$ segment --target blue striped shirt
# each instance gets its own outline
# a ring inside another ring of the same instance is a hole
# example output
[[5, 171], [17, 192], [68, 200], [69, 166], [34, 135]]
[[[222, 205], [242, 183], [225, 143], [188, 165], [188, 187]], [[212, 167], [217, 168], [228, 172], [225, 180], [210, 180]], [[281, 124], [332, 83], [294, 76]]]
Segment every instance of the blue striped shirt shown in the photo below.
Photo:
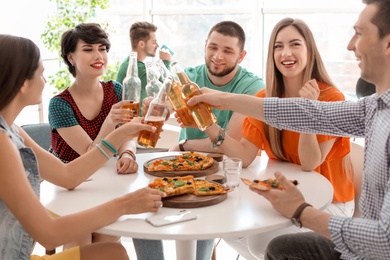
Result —
[[390, 172], [390, 145], [389, 141], [390, 133], [390, 90], [379, 96], [373, 95], [356, 102], [349, 101], [341, 102], [324, 102], [314, 101], [298, 98], [285, 98], [281, 99], [275, 98], [265, 99], [264, 110], [266, 123], [281, 129], [287, 129], [300, 132], [352, 137], [365, 137], [365, 152], [362, 191], [360, 205], [363, 218], [351, 218], [331, 216], [328, 227], [333, 241], [342, 258], [349, 259], [390, 259], [390, 184], [389, 180]]

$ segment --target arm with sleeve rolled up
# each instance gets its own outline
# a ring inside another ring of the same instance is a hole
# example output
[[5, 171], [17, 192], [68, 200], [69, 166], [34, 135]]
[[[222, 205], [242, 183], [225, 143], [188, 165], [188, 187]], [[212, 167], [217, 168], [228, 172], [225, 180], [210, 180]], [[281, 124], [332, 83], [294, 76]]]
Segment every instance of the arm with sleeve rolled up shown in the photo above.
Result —
[[231, 110], [262, 121], [279, 129], [285, 129], [298, 132], [338, 136], [357, 137], [364, 137], [365, 121], [364, 123], [365, 107], [365, 102], [370, 102], [364, 99], [357, 102], [348, 101], [338, 102], [328, 102], [314, 101], [301, 98], [262, 98], [246, 95], [222, 92], [205, 88], [200, 89], [203, 94], [192, 97], [187, 103], [193, 105], [199, 102], [204, 102], [209, 104], [217, 109], [224, 110]]
[[220, 110], [231, 110], [238, 113], [255, 118], [259, 120], [264, 121], [263, 99], [254, 96], [243, 94], [237, 94], [212, 90], [208, 88], [201, 88], [202, 95], [198, 95], [194, 96], [188, 100], [187, 104], [190, 106], [200, 102], [204, 102]]

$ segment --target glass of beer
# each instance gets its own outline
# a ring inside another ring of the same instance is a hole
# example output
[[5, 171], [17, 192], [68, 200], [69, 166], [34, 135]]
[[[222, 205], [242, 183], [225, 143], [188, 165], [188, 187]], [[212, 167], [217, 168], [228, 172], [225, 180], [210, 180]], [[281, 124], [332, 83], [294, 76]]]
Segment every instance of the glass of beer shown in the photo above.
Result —
[[172, 84], [172, 78], [167, 78], [164, 82], [163, 86], [160, 90], [156, 98], [154, 98], [151, 102], [145, 117], [144, 119], [144, 123], [156, 127], [156, 130], [154, 132], [146, 131], [147, 130], [140, 131], [138, 138], [138, 145], [148, 148], [155, 148], [159, 138], [164, 123], [168, 112], [168, 109], [166, 105], [167, 96]]
[[160, 117], [154, 117], [152, 116], [143, 122], [147, 124], [151, 125], [157, 128], [154, 132], [150, 132], [145, 130], [140, 131], [138, 138], [138, 144], [141, 146], [148, 148], [155, 148], [159, 138], [162, 131], [162, 128], [165, 120]]
[[132, 100], [130, 101], [128, 101], [130, 102], [122, 106], [122, 108], [127, 109], [132, 111], [132, 116], [134, 117], [138, 117], [140, 113], [140, 103]]

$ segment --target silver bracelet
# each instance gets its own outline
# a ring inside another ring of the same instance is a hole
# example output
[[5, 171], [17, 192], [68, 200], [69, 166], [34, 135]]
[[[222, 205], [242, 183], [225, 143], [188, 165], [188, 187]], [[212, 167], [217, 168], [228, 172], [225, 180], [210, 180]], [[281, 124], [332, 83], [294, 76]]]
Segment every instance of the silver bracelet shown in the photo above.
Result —
[[221, 127], [220, 128], [219, 133], [217, 137], [213, 140], [210, 139], [210, 140], [212, 144], [212, 146], [210, 146], [214, 149], [220, 146], [224, 142], [225, 138], [225, 129]]

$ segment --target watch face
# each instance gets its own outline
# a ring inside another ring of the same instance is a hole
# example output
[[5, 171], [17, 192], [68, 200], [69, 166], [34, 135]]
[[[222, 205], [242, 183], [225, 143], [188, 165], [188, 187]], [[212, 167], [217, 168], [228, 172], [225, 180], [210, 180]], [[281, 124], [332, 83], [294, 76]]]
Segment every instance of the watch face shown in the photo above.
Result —
[[291, 218], [291, 222], [296, 226], [301, 228], [302, 226], [299, 220], [295, 218]]

